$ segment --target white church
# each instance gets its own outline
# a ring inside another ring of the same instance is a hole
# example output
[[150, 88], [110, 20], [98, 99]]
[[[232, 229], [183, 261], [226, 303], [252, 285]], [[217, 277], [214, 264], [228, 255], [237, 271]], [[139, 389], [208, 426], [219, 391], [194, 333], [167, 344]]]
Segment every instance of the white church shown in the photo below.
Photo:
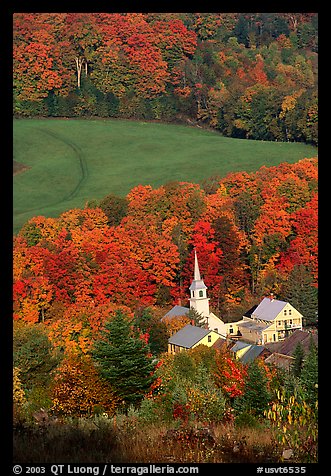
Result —
[[225, 323], [213, 313], [209, 310], [209, 299], [207, 296], [207, 287], [201, 277], [199, 267], [197, 255], [195, 250], [194, 278], [189, 289], [190, 291], [190, 308], [177, 305], [172, 308], [162, 319], [175, 317], [176, 316], [183, 316], [187, 314], [191, 308], [198, 312], [201, 316], [205, 318], [205, 327], [225, 338], [227, 333], [227, 327]]

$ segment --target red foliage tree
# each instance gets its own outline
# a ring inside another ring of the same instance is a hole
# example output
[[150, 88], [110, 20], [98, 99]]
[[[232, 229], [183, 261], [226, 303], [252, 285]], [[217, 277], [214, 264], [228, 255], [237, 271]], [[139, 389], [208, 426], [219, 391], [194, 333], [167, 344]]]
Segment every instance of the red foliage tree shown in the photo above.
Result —
[[247, 373], [243, 364], [239, 361], [235, 359], [230, 355], [228, 351], [217, 351], [215, 357], [216, 369], [214, 372], [214, 378], [217, 386], [224, 390], [229, 397], [233, 398], [239, 396], [243, 394], [245, 384], [245, 380]]

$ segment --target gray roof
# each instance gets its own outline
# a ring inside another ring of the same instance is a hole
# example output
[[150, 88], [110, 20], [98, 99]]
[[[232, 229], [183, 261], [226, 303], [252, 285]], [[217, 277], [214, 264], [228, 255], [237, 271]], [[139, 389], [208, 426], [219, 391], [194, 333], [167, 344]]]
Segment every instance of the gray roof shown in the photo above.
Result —
[[198, 280], [193, 280], [191, 285], [190, 285], [189, 289], [193, 291], [203, 289], [207, 289], [207, 287], [202, 279]]
[[167, 317], [183, 316], [188, 314], [189, 310], [189, 308], [177, 305], [175, 305], [172, 309], [165, 314], [161, 320]]
[[240, 328], [239, 329], [243, 328], [247, 328], [246, 329], [259, 332], [269, 327], [270, 325], [271, 324], [267, 324], [250, 320], [241, 321], [236, 325]]
[[271, 352], [275, 352], [283, 355], [292, 356], [299, 342], [303, 348], [305, 354], [307, 354], [309, 351], [311, 340], [311, 338], [317, 347], [318, 345], [318, 338], [317, 334], [313, 334], [309, 332], [297, 329], [290, 335], [280, 342], [278, 346], [270, 346], [269, 349]]
[[181, 347], [190, 348], [211, 332], [211, 330], [195, 326], [188, 324], [173, 335], [168, 339], [168, 343], [177, 345]]
[[265, 362], [269, 364], [273, 364], [279, 367], [289, 370], [293, 362], [293, 357], [281, 354], [275, 353], [273, 353], [265, 359]]
[[253, 312], [252, 314], [252, 318], [259, 319], [267, 321], [273, 321], [281, 311], [288, 303], [283, 301], [268, 298], [264, 298], [261, 302]]
[[251, 362], [257, 357], [261, 354], [264, 349], [264, 347], [259, 345], [252, 345], [239, 360], [243, 363], [247, 363]]
[[246, 347], [250, 347], [252, 345], [243, 341], [237, 341], [235, 345], [231, 348], [231, 351], [236, 352]]

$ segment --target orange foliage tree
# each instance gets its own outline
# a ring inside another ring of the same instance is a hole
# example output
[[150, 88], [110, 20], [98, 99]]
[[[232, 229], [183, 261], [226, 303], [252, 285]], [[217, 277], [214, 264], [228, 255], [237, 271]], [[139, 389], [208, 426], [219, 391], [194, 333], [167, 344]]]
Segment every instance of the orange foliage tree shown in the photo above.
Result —
[[92, 360], [90, 356], [79, 357], [72, 355], [68, 355], [63, 361], [57, 371], [52, 389], [52, 411], [58, 415], [73, 416], [84, 416], [102, 412], [113, 415], [119, 402], [115, 396], [109, 384], [99, 376]]
[[317, 286], [317, 159], [305, 159], [295, 164], [282, 164], [270, 168], [262, 167], [255, 173], [232, 173], [215, 183], [211, 194], [206, 194], [199, 185], [183, 182], [173, 182], [154, 190], [149, 186], [136, 186], [127, 196], [128, 207], [127, 214], [118, 225], [109, 226], [107, 215], [99, 208], [71, 209], [56, 218], [35, 217], [28, 221], [14, 238], [13, 276], [14, 280], [14, 318], [33, 322], [44, 321], [63, 316], [63, 308], [72, 308], [74, 315], [77, 309], [91, 306], [88, 313], [96, 318], [96, 328], [102, 320], [99, 311], [109, 304], [127, 306], [133, 309], [142, 306], [170, 304], [173, 300], [189, 298], [188, 288], [193, 278], [193, 247], [197, 250], [200, 268], [213, 305], [224, 312], [231, 312], [232, 306], [249, 297], [249, 293], [278, 292], [281, 281], [295, 265], [302, 264], [309, 268]]

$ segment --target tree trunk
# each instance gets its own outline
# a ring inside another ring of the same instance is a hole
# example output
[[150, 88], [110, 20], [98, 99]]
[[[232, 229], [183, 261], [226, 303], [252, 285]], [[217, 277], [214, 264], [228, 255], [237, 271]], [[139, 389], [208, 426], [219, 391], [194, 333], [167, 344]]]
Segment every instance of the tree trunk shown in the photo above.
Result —
[[75, 60], [76, 64], [77, 76], [77, 85], [79, 89], [81, 85], [81, 74], [83, 65], [85, 64], [85, 68], [86, 74], [87, 76], [87, 63], [84, 57], [76, 57]]

